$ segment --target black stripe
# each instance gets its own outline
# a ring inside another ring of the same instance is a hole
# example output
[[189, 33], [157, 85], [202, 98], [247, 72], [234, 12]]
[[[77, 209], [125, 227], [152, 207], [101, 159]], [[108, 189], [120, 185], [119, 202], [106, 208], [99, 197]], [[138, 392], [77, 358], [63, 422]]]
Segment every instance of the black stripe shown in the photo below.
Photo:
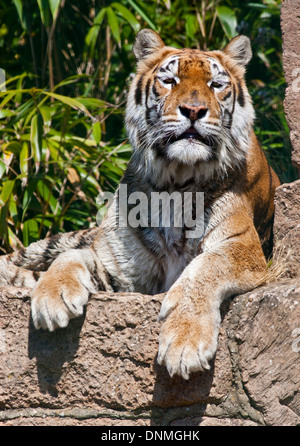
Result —
[[146, 99], [146, 104], [147, 106], [149, 93], [151, 81], [150, 77], [147, 82], [145, 91]]
[[232, 92], [230, 90], [224, 97], [223, 99], [224, 101], [228, 99], [231, 95]]
[[159, 97], [159, 94], [155, 86], [155, 84], [153, 84], [152, 89], [152, 93], [153, 93], [155, 97]]
[[243, 90], [240, 82], [238, 82], [238, 96], [237, 100], [240, 106], [243, 107], [245, 106], [245, 99]]
[[235, 110], [236, 92], [235, 85], [233, 85], [233, 106], [231, 114], [231, 116], [232, 118]]
[[147, 106], [146, 109], [146, 115], [145, 113], [146, 120], [148, 124], [151, 124], [152, 120], [151, 116], [151, 112], [157, 108], [154, 106], [153, 106], [149, 108]]
[[111, 286], [114, 292], [118, 292], [119, 290], [120, 289], [118, 284], [116, 280], [113, 275], [112, 276], [109, 272], [105, 271], [106, 272], [106, 276], [109, 278], [108, 283], [110, 283]]
[[226, 128], [231, 129], [232, 125], [232, 114], [229, 110], [225, 109], [224, 112], [224, 118], [227, 118], [228, 122], [228, 123], [225, 124]]
[[37, 281], [38, 281], [40, 276], [39, 272], [35, 271], [32, 272], [34, 280]]
[[11, 279], [10, 283], [11, 285], [15, 285], [17, 281], [19, 274], [19, 269], [17, 269], [15, 274], [13, 278]]
[[143, 77], [142, 75], [138, 81], [135, 92], [135, 101], [137, 105], [140, 105], [142, 102], [142, 89]]

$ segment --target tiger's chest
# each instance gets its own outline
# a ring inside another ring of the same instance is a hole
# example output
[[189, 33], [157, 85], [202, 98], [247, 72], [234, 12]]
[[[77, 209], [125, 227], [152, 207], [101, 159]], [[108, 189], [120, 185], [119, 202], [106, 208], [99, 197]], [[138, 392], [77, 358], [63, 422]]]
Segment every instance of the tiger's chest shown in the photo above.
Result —
[[[167, 227], [147, 228], [147, 231], [143, 231], [143, 245], [147, 248], [147, 252], [151, 251], [155, 260], [156, 268], [158, 268], [161, 286], [159, 292], [164, 292], [168, 290], [178, 278], [184, 269], [199, 252], [199, 247], [204, 235], [202, 231], [200, 235], [193, 233], [193, 229], [188, 229], [185, 227], [175, 227], [173, 224]], [[186, 236], [188, 232], [189, 237]]]

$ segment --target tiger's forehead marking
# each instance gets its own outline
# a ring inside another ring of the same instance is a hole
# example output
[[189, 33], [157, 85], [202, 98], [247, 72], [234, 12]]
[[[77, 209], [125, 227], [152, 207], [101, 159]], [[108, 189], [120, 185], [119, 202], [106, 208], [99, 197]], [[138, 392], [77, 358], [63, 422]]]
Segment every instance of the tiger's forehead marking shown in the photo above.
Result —
[[217, 58], [211, 57], [197, 50], [185, 49], [187, 50], [183, 50], [179, 53], [174, 54], [166, 58], [159, 67], [155, 68], [159, 76], [165, 76], [172, 75], [180, 78], [181, 76], [186, 74], [190, 68], [202, 69], [204, 74], [213, 78], [228, 78], [230, 77], [228, 73]]
[[170, 72], [175, 75], [177, 74], [178, 70], [179, 59], [178, 55], [172, 55], [165, 60], [159, 68], [158, 71], [158, 73], [163, 74], [169, 72]]

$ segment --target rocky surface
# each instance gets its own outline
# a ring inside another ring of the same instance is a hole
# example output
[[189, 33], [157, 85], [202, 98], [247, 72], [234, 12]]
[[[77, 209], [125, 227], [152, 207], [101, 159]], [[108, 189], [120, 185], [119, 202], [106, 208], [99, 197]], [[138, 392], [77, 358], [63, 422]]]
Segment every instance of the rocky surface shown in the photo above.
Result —
[[300, 0], [285, 0], [281, 6], [281, 22], [283, 41], [283, 65], [287, 87], [284, 105], [287, 121], [290, 128], [290, 137], [292, 145], [292, 163], [300, 170], [300, 125], [299, 114], [300, 92], [300, 21], [299, 16], [300, 4]]
[[[138, 294], [98, 294], [90, 300], [84, 317], [71, 321], [70, 326], [52, 333], [34, 330], [31, 319], [29, 289], [8, 287], [0, 290], [0, 425], [121, 425], [148, 426], [169, 425], [173, 426], [248, 425], [300, 425], [300, 283], [299, 274], [300, 248], [299, 244], [300, 180], [280, 187], [276, 190], [274, 234], [275, 246], [283, 246], [282, 257], [289, 257], [286, 278], [235, 298], [224, 306], [218, 350], [210, 371], [193, 375], [188, 382], [176, 376], [171, 379], [164, 368], [156, 363], [160, 323], [156, 320], [163, 296], [146, 296]], [[283, 64], [288, 85], [284, 104], [291, 135], [293, 164], [300, 169], [300, 129], [299, 118], [300, 96], [300, 0], [285, 0], [282, 4]]]
[[211, 371], [194, 374], [188, 382], [178, 377], [170, 378], [165, 369], [156, 363], [160, 322], [156, 321], [163, 295], [147, 296], [136, 294], [111, 294], [101, 293], [90, 299], [85, 316], [72, 321], [68, 328], [51, 333], [34, 329], [30, 317], [30, 302], [27, 289], [7, 288], [1, 290], [0, 343], [0, 425], [159, 425], [192, 426], [217, 425], [300, 425], [300, 377], [299, 373], [300, 355], [300, 280], [294, 279], [269, 285], [235, 298], [223, 308], [224, 316], [219, 341], [219, 347]]
[[275, 198], [274, 238], [275, 247], [278, 247], [279, 261], [283, 260], [287, 263], [285, 276], [290, 277], [300, 276], [300, 222], [299, 218], [300, 214], [300, 180], [294, 181], [296, 182], [281, 185], [280, 187], [276, 189]]

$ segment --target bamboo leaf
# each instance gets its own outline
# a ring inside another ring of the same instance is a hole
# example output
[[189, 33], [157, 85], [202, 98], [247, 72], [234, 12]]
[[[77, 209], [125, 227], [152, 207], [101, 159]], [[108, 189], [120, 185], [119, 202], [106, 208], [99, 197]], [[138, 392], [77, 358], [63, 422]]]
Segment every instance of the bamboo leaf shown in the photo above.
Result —
[[138, 4], [133, 0], [127, 0], [128, 2], [133, 8], [148, 24], [153, 30], [157, 31], [157, 27], [156, 26], [150, 18]]
[[38, 5], [40, 12], [41, 19], [45, 27], [47, 28], [49, 27], [51, 23], [50, 18], [50, 12], [48, 0], [37, 0]]
[[13, 194], [10, 195], [9, 204], [9, 211], [10, 215], [13, 220], [15, 225], [19, 224], [18, 223], [18, 219], [17, 204]]
[[13, 4], [14, 3], [17, 10], [17, 11], [20, 21], [22, 21], [23, 17], [23, 7], [22, 0], [13, 0]]
[[8, 117], [14, 116], [15, 114], [15, 113], [9, 110], [0, 110], [0, 119], [4, 119]]
[[112, 32], [112, 34], [115, 40], [118, 44], [120, 43], [121, 39], [120, 33], [118, 20], [116, 15], [111, 7], [107, 7], [107, 15], [108, 23]]
[[23, 247], [23, 245], [19, 239], [10, 227], [8, 227], [8, 238], [9, 246], [15, 251]]
[[76, 100], [82, 104], [83, 106], [93, 108], [97, 108], [108, 109], [112, 107], [112, 106], [103, 100], [97, 99], [99, 98], [78, 97]]
[[189, 14], [188, 13], [185, 17], [185, 24], [186, 34], [190, 39], [194, 39], [194, 37], [196, 33], [198, 25], [197, 19], [195, 15]]
[[13, 0], [13, 2], [17, 10], [18, 15], [23, 29], [26, 31], [28, 31], [28, 24], [25, 16], [24, 13], [22, 0]]
[[5, 241], [7, 240], [8, 234], [7, 216], [8, 212], [8, 205], [4, 205], [3, 207], [0, 207], [0, 235], [2, 240]]
[[23, 200], [22, 205], [23, 210], [22, 217], [22, 222], [23, 220], [28, 208], [31, 201], [34, 193], [36, 189], [37, 181], [37, 179], [34, 179], [30, 181], [24, 192]]
[[65, 96], [55, 93], [44, 91], [43, 94], [50, 96], [70, 106], [75, 109], [79, 110], [91, 117], [92, 117], [86, 107], [77, 100], [73, 98], [68, 98], [70, 97]]
[[0, 161], [0, 179], [1, 179], [6, 170], [6, 165], [1, 159]]
[[0, 105], [0, 109], [1, 109], [15, 96], [16, 92], [12, 92], [8, 90], [5, 95], [3, 100]]
[[8, 180], [3, 183], [3, 184], [0, 196], [0, 208], [4, 206], [7, 202], [8, 201], [13, 190], [15, 184], [15, 180]]
[[57, 20], [56, 19], [59, 9], [61, 2], [61, 0], [48, 0], [49, 2], [50, 9], [52, 14], [53, 20]]
[[[96, 16], [94, 20], [94, 24], [93, 24], [85, 38], [85, 44], [89, 49], [89, 53], [90, 57], [93, 57], [96, 43], [100, 31], [100, 27], [106, 14], [107, 10], [106, 8], [102, 8]], [[86, 56], [87, 51], [85, 49], [85, 58]]]
[[45, 181], [41, 180], [39, 180], [37, 184], [37, 189], [44, 201], [49, 204], [52, 211], [53, 212], [55, 211], [57, 207], [60, 208], [57, 201], [52, 193], [52, 192], [47, 185]]
[[217, 14], [223, 29], [226, 35], [229, 39], [231, 39], [237, 35], [237, 30], [236, 32], [237, 25], [237, 21], [234, 10], [226, 6], [219, 6], [215, 9], [217, 10]]
[[51, 123], [51, 108], [47, 106], [43, 106], [38, 108], [42, 116], [44, 123], [47, 127], [50, 127]]
[[39, 239], [39, 230], [37, 221], [33, 219], [29, 219], [24, 222], [23, 227], [23, 244], [26, 248], [29, 244]]
[[140, 28], [140, 25], [138, 21], [135, 17], [130, 11], [130, 10], [120, 3], [115, 2], [111, 4], [111, 8], [112, 7], [117, 10], [120, 14], [131, 26], [135, 32], [138, 32]]
[[18, 155], [20, 152], [22, 147], [20, 143], [16, 141], [13, 141], [9, 143], [2, 144], [2, 150], [7, 154], [13, 153], [14, 155]]
[[23, 187], [26, 186], [28, 178], [28, 161], [30, 156], [29, 153], [29, 145], [27, 142], [23, 142], [22, 147], [20, 154], [19, 165], [20, 163], [20, 169], [21, 173], [25, 175], [25, 176], [22, 181], [22, 185]]
[[35, 162], [36, 172], [36, 174], [39, 170], [41, 158], [42, 150], [42, 119], [40, 114], [35, 114], [37, 115], [34, 115], [31, 121], [31, 127], [30, 140], [32, 152], [32, 155]]
[[92, 130], [93, 137], [96, 143], [99, 144], [101, 140], [101, 126], [99, 122], [95, 122], [93, 126], [93, 132]]

